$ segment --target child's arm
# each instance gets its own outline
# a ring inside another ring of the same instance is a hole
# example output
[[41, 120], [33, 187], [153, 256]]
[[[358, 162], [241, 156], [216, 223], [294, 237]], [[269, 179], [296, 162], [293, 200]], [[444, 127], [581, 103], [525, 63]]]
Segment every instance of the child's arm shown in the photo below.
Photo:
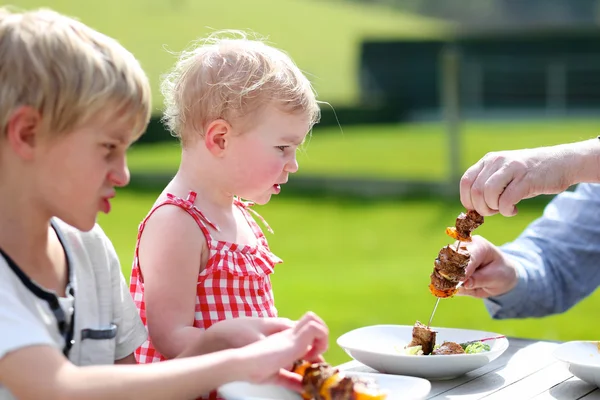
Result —
[[321, 320], [309, 312], [295, 327], [240, 349], [222, 351], [207, 355], [144, 365], [101, 366], [77, 367], [72, 364], [55, 348], [44, 345], [24, 347], [11, 352], [0, 359], [0, 384], [6, 387], [16, 397], [22, 399], [105, 399], [137, 399], [194, 398], [230, 381], [243, 380], [258, 383], [272, 382], [300, 390], [299, 376], [279, 369], [285, 366], [289, 366], [298, 358], [313, 359], [327, 349], [328, 330]]
[[229, 348], [240, 347], [292, 326], [291, 320], [280, 318], [244, 318], [221, 321], [205, 331], [193, 327], [194, 319], [197, 284], [200, 267], [208, 257], [208, 248], [202, 232], [192, 217], [180, 208], [171, 206], [163, 206], [155, 211], [147, 222], [143, 232], [138, 255], [144, 281], [144, 291], [148, 329], [153, 344], [160, 353], [169, 359], [193, 355], [204, 354]]
[[195, 343], [199, 343], [204, 332], [193, 327], [197, 282], [202, 260], [207, 258], [207, 244], [202, 232], [192, 217], [179, 207], [171, 206], [162, 206], [155, 211], [147, 221], [139, 244], [138, 257], [144, 283], [144, 292], [148, 330], [155, 348], [166, 358], [176, 358]]

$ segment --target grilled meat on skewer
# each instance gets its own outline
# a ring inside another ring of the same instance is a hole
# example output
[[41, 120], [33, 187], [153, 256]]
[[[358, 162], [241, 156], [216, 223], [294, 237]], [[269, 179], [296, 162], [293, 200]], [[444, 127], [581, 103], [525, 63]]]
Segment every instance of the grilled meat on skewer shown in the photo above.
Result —
[[456, 240], [470, 242], [471, 240], [471, 232], [484, 223], [484, 217], [482, 216], [474, 210], [470, 210], [466, 213], [460, 213], [455, 222], [455, 227], [449, 227], [445, 230], [447, 234], [452, 237]]
[[449, 281], [458, 283], [460, 281], [465, 278], [465, 270], [470, 259], [470, 255], [466, 248], [467, 247], [461, 247], [457, 250], [449, 245], [441, 249], [434, 263], [436, 271], [444, 278]]
[[454, 296], [458, 290], [455, 283], [444, 278], [434, 269], [433, 273], [430, 276], [431, 284], [430, 282], [429, 288], [430, 292], [436, 297], [441, 298], [446, 298]]
[[[460, 243], [457, 247], [447, 246], [441, 249], [434, 263], [434, 270], [430, 276], [430, 282], [429, 289], [432, 294], [439, 298], [445, 298], [453, 296], [458, 291], [457, 286], [465, 277], [465, 271], [469, 261], [470, 255], [466, 247], [460, 247]], [[446, 232], [454, 238], [460, 241], [471, 241], [471, 232], [478, 227], [484, 222], [484, 218], [474, 210], [470, 210], [466, 213], [461, 213], [456, 220], [456, 227], [451, 228], [447, 228]]]
[[406, 347], [411, 347], [420, 345], [424, 355], [427, 355], [431, 353], [435, 344], [436, 338], [436, 332], [420, 322], [416, 321], [412, 331], [412, 338], [411, 342]]
[[456, 285], [465, 277], [465, 270], [469, 261], [470, 255], [464, 246], [457, 250], [449, 245], [441, 249], [434, 263], [434, 270], [430, 276], [431, 282], [429, 287], [431, 292], [437, 297], [445, 298], [453, 296], [457, 291]]
[[387, 397], [386, 394], [380, 391], [376, 383], [372, 380], [345, 376], [341, 373], [337, 369], [326, 363], [312, 363], [302, 360], [298, 360], [294, 365], [292, 371], [303, 376], [302, 384], [304, 391], [302, 397], [306, 400], [383, 400]]

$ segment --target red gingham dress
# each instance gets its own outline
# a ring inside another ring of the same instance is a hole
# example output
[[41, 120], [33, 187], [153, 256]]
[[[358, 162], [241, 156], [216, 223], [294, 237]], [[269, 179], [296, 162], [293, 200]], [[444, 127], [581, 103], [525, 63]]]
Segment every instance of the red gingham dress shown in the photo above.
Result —
[[[130, 283], [130, 291], [142, 320], [147, 329], [143, 279], [140, 268], [138, 254], [139, 244], [146, 222], [158, 208], [167, 205], [178, 206], [187, 212], [196, 222], [203, 233], [209, 250], [209, 255], [206, 266], [198, 275], [194, 326], [200, 329], [206, 329], [218, 321], [244, 316], [251, 317], [277, 317], [269, 274], [274, 272], [274, 265], [283, 262], [270, 251], [267, 241], [261, 229], [251, 216], [250, 211], [259, 217], [272, 232], [266, 221], [250, 208], [253, 203], [234, 200], [249, 224], [257, 238], [257, 246], [252, 246], [214, 240], [208, 228], [219, 229], [207, 219], [198, 208], [193, 205], [196, 196], [196, 192], [190, 192], [186, 200], [167, 194], [167, 199], [153, 208], [139, 226]], [[135, 352], [137, 363], [148, 363], [166, 360], [153, 346], [149, 338]], [[207, 399], [218, 399], [216, 392], [211, 392]]]

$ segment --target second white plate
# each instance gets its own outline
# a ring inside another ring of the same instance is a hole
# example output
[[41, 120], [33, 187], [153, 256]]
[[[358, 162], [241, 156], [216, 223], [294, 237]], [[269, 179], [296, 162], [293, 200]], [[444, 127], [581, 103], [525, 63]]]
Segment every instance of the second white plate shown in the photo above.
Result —
[[562, 344], [554, 350], [553, 355], [567, 365], [570, 372], [577, 377], [582, 380], [593, 385], [600, 387], [600, 344], [596, 341], [571, 341]]
[[[366, 377], [375, 379], [380, 388], [388, 393], [386, 400], [415, 400], [425, 398], [431, 389], [431, 385], [429, 381], [416, 377], [356, 372], [343, 371], [346, 376], [353, 376]], [[233, 382], [219, 387], [219, 394], [227, 400], [302, 400], [301, 396], [298, 394], [280, 387], [272, 385], [257, 385], [245, 382]]]

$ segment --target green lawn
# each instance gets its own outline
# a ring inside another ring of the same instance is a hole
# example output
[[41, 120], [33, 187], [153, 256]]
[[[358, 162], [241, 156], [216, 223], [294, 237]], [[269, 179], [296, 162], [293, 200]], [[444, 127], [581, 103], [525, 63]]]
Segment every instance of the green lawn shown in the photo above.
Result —
[[116, 38], [136, 55], [152, 80], [156, 106], [160, 109], [162, 102], [158, 88], [158, 77], [173, 65], [175, 58], [164, 49], [177, 52], [182, 50], [192, 41], [216, 29], [236, 29], [251, 30], [269, 38], [272, 44], [287, 51], [313, 82], [320, 99], [338, 104], [353, 102], [358, 98], [358, 67], [359, 45], [365, 38], [428, 38], [444, 35], [446, 25], [434, 20], [402, 13], [395, 9], [368, 4], [358, 4], [346, 1], [296, 0], [230, 0], [208, 1], [180, 0], [54, 0], [49, 2], [40, 0], [11, 0], [10, 4], [26, 9], [43, 6], [74, 16], [100, 31]]
[[[358, 327], [373, 324], [412, 324], [417, 320], [425, 321], [429, 317], [434, 301], [427, 288], [433, 263], [439, 249], [452, 240], [444, 234], [445, 226], [453, 224], [456, 216], [462, 209], [459, 205], [432, 201], [367, 204], [348, 201], [343, 202], [291, 199], [284, 196], [275, 198], [270, 204], [257, 208], [274, 229], [275, 235], [267, 234], [271, 247], [285, 262], [277, 267], [273, 280], [277, 306], [281, 315], [296, 318], [307, 310], [313, 310], [325, 319], [331, 330], [330, 350], [327, 354], [328, 360], [336, 365], [349, 359], [334, 342], [342, 333]], [[442, 301], [434, 321], [436, 326], [489, 330], [509, 335], [562, 340], [599, 339], [589, 323], [600, 307], [600, 294], [596, 293], [565, 314], [547, 318], [516, 321], [494, 321], [489, 318], [481, 302], [475, 299], [459, 297]], [[138, 224], [154, 200], [154, 194], [121, 190], [115, 200], [114, 211], [108, 216], [101, 216], [100, 222], [116, 246], [128, 279]], [[529, 222], [540, 214], [541, 210], [528, 202], [514, 218], [490, 217], [477, 231], [499, 245], [514, 238]]]
[[[438, 123], [411, 124], [371, 126], [353, 126], [345, 128], [316, 128], [298, 156], [300, 167], [298, 175], [321, 175], [354, 176], [385, 178], [414, 178], [430, 180], [443, 179], [448, 169], [447, 142], [443, 125]], [[503, 149], [513, 149], [551, 145], [587, 139], [597, 136], [600, 126], [600, 120], [550, 120], [543, 122], [465, 122], [461, 139], [463, 171], [488, 152]], [[128, 155], [131, 172], [167, 171], [174, 172], [178, 167], [180, 152], [178, 143], [172, 143], [134, 146]]]

